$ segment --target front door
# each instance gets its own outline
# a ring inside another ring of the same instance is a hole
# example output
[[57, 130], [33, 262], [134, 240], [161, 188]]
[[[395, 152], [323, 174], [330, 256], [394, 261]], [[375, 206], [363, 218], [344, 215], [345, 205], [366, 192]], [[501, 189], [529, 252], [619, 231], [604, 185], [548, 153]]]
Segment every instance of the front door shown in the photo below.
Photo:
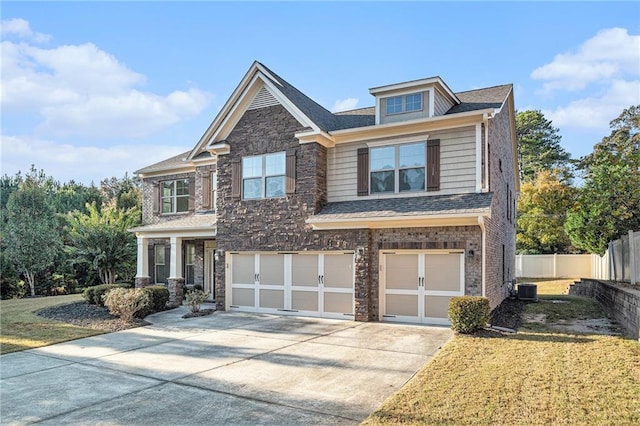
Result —
[[209, 293], [209, 301], [215, 301], [215, 248], [210, 246], [207, 244], [205, 245], [204, 268], [204, 291]]

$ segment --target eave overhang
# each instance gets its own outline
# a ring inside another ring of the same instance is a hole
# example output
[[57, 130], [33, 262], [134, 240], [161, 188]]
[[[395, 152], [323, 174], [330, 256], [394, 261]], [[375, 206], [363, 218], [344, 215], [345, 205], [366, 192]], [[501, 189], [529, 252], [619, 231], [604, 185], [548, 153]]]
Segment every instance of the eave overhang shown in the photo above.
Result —
[[479, 225], [483, 221], [485, 217], [491, 217], [488, 211], [485, 213], [470, 213], [434, 215], [406, 216], [370, 217], [324, 219], [312, 217], [306, 220], [307, 224], [311, 225], [313, 230], [363, 229], [403, 228], [424, 227], [459, 226], [474, 226]]

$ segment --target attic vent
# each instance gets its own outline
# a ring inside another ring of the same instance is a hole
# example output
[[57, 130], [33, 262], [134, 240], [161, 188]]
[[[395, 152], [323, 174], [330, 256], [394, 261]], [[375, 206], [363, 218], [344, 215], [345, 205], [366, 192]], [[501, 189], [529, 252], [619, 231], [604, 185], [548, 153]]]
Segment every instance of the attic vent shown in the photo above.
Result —
[[279, 104], [278, 100], [275, 98], [267, 88], [263, 86], [257, 94], [251, 103], [248, 108], [249, 110], [262, 108], [277, 105]]

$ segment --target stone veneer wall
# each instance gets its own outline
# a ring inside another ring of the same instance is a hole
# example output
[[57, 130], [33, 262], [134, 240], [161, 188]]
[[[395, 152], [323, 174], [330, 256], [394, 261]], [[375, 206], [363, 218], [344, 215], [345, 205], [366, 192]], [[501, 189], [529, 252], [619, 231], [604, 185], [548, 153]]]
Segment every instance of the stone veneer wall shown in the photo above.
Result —
[[[491, 208], [491, 218], [485, 219], [486, 239], [486, 267], [485, 294], [488, 298], [492, 309], [496, 307], [507, 296], [508, 288], [505, 281], [515, 279], [516, 221], [516, 216], [513, 210], [513, 201], [515, 197], [515, 181], [511, 139], [511, 131], [508, 108], [503, 108], [502, 111], [489, 120], [490, 166], [490, 191], [494, 193]], [[505, 257], [503, 266], [502, 251], [503, 244], [505, 248]], [[512, 197], [507, 195], [507, 184]]]
[[608, 314], [614, 318], [623, 329], [626, 335], [636, 340], [640, 340], [640, 291], [624, 287], [603, 281], [584, 278], [569, 287], [569, 294], [579, 296], [588, 297], [596, 300], [606, 310]]

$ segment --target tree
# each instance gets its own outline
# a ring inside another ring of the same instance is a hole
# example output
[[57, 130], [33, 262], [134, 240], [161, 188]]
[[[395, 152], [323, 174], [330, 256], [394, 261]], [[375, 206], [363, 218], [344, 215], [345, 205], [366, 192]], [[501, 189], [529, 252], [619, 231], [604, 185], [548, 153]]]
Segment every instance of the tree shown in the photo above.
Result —
[[7, 220], [5, 232], [6, 236], [5, 248], [7, 255], [16, 268], [25, 278], [30, 288], [31, 295], [35, 297], [35, 286], [36, 276], [51, 267], [60, 247], [60, 238], [57, 231], [55, 214], [49, 202], [47, 193], [42, 185], [42, 180], [32, 173], [20, 185], [18, 189], [9, 196], [6, 209]]
[[567, 210], [574, 204], [577, 192], [569, 180], [562, 179], [562, 174], [556, 171], [539, 171], [533, 181], [523, 183], [518, 201], [518, 212], [516, 241], [518, 253], [527, 254], [570, 253], [576, 251], [564, 229]]
[[99, 210], [95, 203], [86, 205], [87, 213], [76, 211], [68, 213], [68, 245], [65, 250], [74, 257], [78, 263], [87, 265], [99, 275], [101, 282], [105, 284], [114, 283], [117, 278], [130, 277], [135, 273], [136, 257], [137, 252], [135, 236], [127, 230], [139, 224], [140, 212], [135, 208], [126, 210], [117, 208], [114, 202]]
[[522, 182], [533, 181], [537, 173], [544, 170], [558, 170], [570, 178], [570, 154], [560, 146], [561, 137], [558, 128], [553, 127], [552, 122], [544, 117], [540, 110], [528, 110], [516, 113], [516, 135], [519, 153], [520, 178]]
[[576, 168], [581, 171], [585, 182], [581, 189], [577, 204], [568, 215], [565, 228], [574, 245], [588, 251], [603, 255], [609, 242], [630, 230], [640, 230], [640, 104], [624, 110], [619, 117], [611, 121], [610, 126], [612, 130], [610, 136], [604, 137], [601, 142], [595, 145], [592, 153], [580, 159]]

